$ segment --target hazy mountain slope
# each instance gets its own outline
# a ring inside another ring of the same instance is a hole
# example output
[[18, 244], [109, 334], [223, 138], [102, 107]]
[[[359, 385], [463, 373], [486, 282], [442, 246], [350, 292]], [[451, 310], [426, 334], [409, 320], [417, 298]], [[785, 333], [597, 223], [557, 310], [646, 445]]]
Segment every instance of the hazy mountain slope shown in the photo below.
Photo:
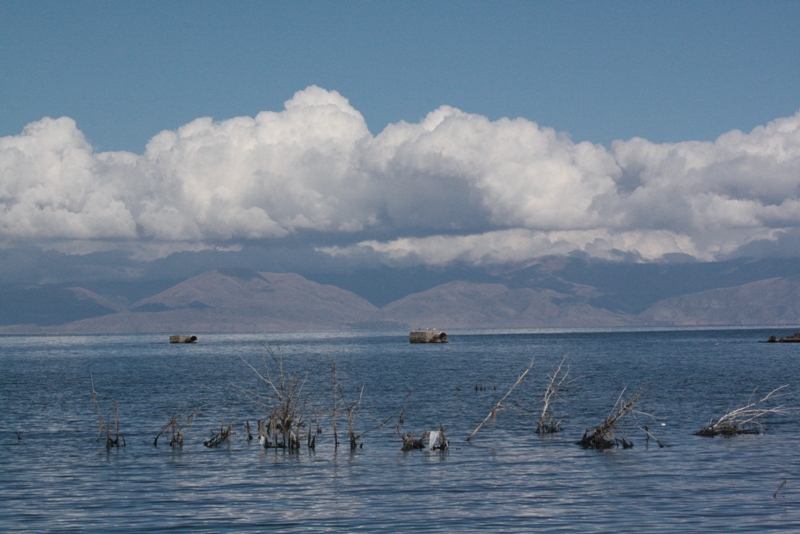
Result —
[[321, 285], [294, 274], [259, 273], [252, 271], [216, 271], [205, 273], [180, 283], [152, 297], [139, 301], [127, 311], [106, 316], [87, 319], [51, 328], [53, 332], [174, 332], [183, 331], [206, 332], [249, 332], [315, 329], [337, 329], [365, 319], [377, 311], [375, 307], [357, 295], [332, 286]]
[[44, 326], [61, 324], [89, 317], [101, 316], [119, 311], [121, 307], [107, 299], [95, 293], [80, 287], [66, 287], [54, 285], [44, 285], [0, 293], [0, 325], [33, 324]]
[[[620, 297], [615, 291], [629, 282], [633, 286], [668, 284], [681, 273], [687, 277], [709, 278], [713, 272], [718, 274], [717, 284], [752, 277], [761, 271], [791, 270], [793, 263], [727, 263], [727, 275], [721, 265], [685, 267], [662, 266], [641, 271], [626, 267], [618, 271], [604, 265], [608, 278], [568, 276], [585, 268], [585, 263], [566, 258], [552, 258], [514, 273], [512, 278], [496, 284], [480, 280], [448, 282], [395, 300], [380, 310], [358, 295], [334, 286], [316, 283], [296, 274], [278, 274], [239, 269], [222, 269], [204, 273], [176, 284], [119, 312], [125, 301], [114, 292], [104, 296], [80, 287], [63, 284], [7, 290], [0, 293], [0, 332], [12, 333], [39, 332], [109, 333], [114, 332], [255, 332], [289, 330], [332, 330], [354, 328], [397, 329], [424, 327], [451, 328], [507, 328], [647, 325], [664, 326], [725, 325], [787, 325], [800, 323], [800, 274], [773, 277], [744, 284], [673, 296], [651, 304], [639, 314], [625, 312], [628, 306], [607, 305]], [[660, 292], [676, 291], [677, 286], [665, 289], [651, 288], [648, 300]], [[696, 280], [683, 287], [708, 286], [708, 280]]]
[[630, 317], [593, 307], [579, 298], [561, 294], [551, 290], [535, 290], [527, 288], [511, 289], [500, 284], [482, 284], [467, 282], [451, 282], [420, 293], [415, 293], [386, 306], [371, 318], [377, 321], [391, 321], [404, 324], [411, 328], [423, 327], [438, 328], [499, 328], [617, 326], [628, 324]]
[[733, 287], [765, 279], [800, 275], [800, 261], [796, 258], [773, 258], [757, 260], [740, 259], [718, 262], [641, 263], [635, 262], [593, 260], [551, 256], [540, 258], [526, 266], [496, 273], [499, 282], [510, 287], [528, 287], [534, 289], [552, 289], [560, 293], [573, 294], [572, 284], [595, 288], [596, 295], [586, 301], [593, 306], [634, 315], [639, 314], [661, 300], [682, 295], [726, 287]]
[[735, 287], [717, 289], [678, 296], [660, 301], [641, 313], [638, 318], [642, 324], [653, 325], [671, 325], [684, 326], [707, 325], [787, 325], [800, 324], [800, 276], [789, 276], [757, 281]]

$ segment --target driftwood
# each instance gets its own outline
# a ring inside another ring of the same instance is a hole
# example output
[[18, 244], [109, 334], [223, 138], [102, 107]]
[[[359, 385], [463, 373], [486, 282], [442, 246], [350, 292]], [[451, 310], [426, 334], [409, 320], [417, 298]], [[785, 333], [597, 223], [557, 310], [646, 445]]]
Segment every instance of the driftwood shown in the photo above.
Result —
[[711, 421], [702, 429], [694, 434], [699, 436], [712, 437], [719, 435], [726, 436], [732, 436], [742, 434], [759, 434], [766, 429], [764, 418], [768, 415], [787, 415], [797, 413], [796, 409], [787, 408], [782, 405], [771, 407], [765, 406], [769, 403], [784, 396], [787, 384], [771, 391], [761, 399], [754, 399], [755, 389], [745, 405], [728, 412], [715, 422]]
[[586, 430], [582, 438], [576, 443], [587, 449], [594, 449], [603, 450], [614, 447], [632, 448], [634, 444], [625, 438], [624, 432], [620, 432], [621, 436], [616, 435], [621, 429], [621, 421], [628, 415], [634, 415], [642, 412], [636, 412], [633, 407], [640, 399], [646, 391], [644, 384], [637, 391], [628, 401], [623, 401], [624, 389], [618, 398], [612, 410], [612, 413], [599, 425], [591, 430]]
[[524, 379], [525, 377], [530, 371], [534, 363], [535, 358], [533, 358], [527, 368], [518, 378], [509, 390], [495, 405], [486, 417], [470, 435], [465, 439], [468, 443], [477, 433], [490, 419], [495, 420], [497, 413], [503, 406], [503, 402]]
[[555, 370], [552, 375], [548, 375], [550, 379], [548, 386], [544, 394], [543, 406], [540, 418], [535, 431], [540, 434], [560, 432], [562, 429], [560, 425], [563, 419], [556, 419], [553, 410], [553, 404], [565, 390], [572, 381], [566, 381], [569, 374], [569, 366], [564, 370], [563, 366], [566, 360], [566, 355]]

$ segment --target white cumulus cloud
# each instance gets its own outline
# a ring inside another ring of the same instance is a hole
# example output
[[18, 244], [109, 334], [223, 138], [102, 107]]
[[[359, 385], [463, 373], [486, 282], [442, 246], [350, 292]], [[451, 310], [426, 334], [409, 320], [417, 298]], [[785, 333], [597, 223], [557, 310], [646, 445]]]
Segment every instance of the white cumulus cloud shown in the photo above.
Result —
[[[43, 243], [58, 241], [83, 250], [140, 243], [154, 250], [202, 250], [207, 242], [222, 246], [260, 239], [279, 240], [300, 231], [326, 234], [348, 244], [318, 249], [333, 255], [375, 254], [387, 261], [444, 265], [456, 261], [485, 264], [521, 261], [543, 255], [581, 251], [597, 257], [631, 256], [650, 261], [675, 252], [706, 260], [722, 258], [753, 242], [776, 241], [800, 227], [800, 114], [775, 120], [748, 133], [732, 131], [711, 142], [652, 143], [641, 138], [614, 142], [610, 149], [589, 142], [573, 142], [569, 136], [523, 118], [492, 120], [443, 105], [418, 123], [394, 123], [373, 137], [360, 113], [339, 93], [313, 86], [294, 94], [283, 110], [221, 121], [202, 117], [174, 131], [160, 132], [149, 141], [144, 154], [94, 151], [71, 118], [45, 119], [29, 124], [19, 135], [0, 138], [0, 240]], [[77, 245], [91, 240], [105, 245]]]

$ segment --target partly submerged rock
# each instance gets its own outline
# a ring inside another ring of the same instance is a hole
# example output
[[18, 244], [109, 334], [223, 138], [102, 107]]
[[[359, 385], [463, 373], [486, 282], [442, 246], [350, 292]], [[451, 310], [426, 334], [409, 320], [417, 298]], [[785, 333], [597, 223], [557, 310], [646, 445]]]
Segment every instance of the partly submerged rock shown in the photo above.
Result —
[[795, 332], [794, 334], [782, 338], [778, 338], [774, 335], [769, 338], [766, 342], [786, 342], [793, 343], [791, 342], [800, 343], [800, 332]]

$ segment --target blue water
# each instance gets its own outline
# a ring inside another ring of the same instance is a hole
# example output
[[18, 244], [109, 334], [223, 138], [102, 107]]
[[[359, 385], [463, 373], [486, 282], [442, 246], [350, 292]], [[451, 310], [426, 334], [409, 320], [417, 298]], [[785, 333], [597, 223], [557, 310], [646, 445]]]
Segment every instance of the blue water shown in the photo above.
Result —
[[[171, 345], [160, 335], [90, 336], [1, 336], [0, 347], [0, 531], [261, 531], [269, 529], [288, 531], [482, 531], [571, 530], [584, 532], [769, 531], [800, 529], [800, 424], [790, 417], [772, 418], [766, 434], [710, 439], [692, 435], [708, 421], [745, 402], [756, 387], [760, 394], [788, 383], [787, 405], [800, 407], [800, 345], [758, 343], [771, 335], [789, 335], [791, 329], [630, 332], [451, 333], [449, 345], [411, 345], [403, 334], [202, 335], [196, 345]], [[323, 429], [315, 450], [294, 454], [259, 448], [257, 441], [248, 442], [242, 424], [266, 416], [247, 394], [265, 388], [243, 359], [263, 370], [264, 341], [281, 350], [286, 371], [305, 378], [309, 412], [316, 411]], [[336, 362], [341, 388], [351, 403], [364, 391], [358, 429], [365, 430], [398, 411], [411, 388], [402, 429], [418, 433], [444, 425], [452, 445], [448, 452], [403, 451], [393, 425], [365, 434], [362, 447], [351, 453], [346, 443], [335, 451], [331, 433], [332, 361]], [[625, 387], [631, 392], [646, 382], [649, 389], [637, 407], [654, 418], [639, 417], [668, 447], [660, 448], [633, 429], [627, 434], [636, 447], [599, 452], [574, 445], [585, 429], [601, 423]], [[542, 438], [533, 432], [548, 376], [565, 355], [575, 382], [555, 409], [567, 417], [562, 433]], [[108, 450], [97, 438], [97, 412], [92, 402], [90, 372], [106, 419], [117, 402], [126, 447]], [[184, 448], [174, 451], [163, 436], [156, 448], [152, 440], [173, 412], [203, 406], [185, 437]], [[469, 444], [465, 440], [533, 359], [536, 363], [525, 381], [512, 394], [494, 424], [488, 423]], [[230, 445], [210, 450], [202, 442], [223, 422], [236, 421], [236, 434]]]

